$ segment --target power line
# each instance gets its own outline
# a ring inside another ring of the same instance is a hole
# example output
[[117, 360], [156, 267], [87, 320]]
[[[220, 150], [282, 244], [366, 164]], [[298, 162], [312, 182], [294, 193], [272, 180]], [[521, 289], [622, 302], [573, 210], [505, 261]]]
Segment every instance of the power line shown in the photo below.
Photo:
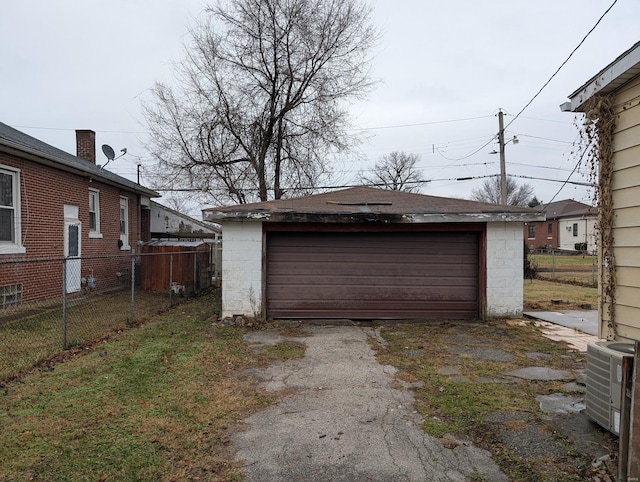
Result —
[[572, 144], [572, 141], [570, 141], [555, 139], [530, 135], [524, 134], [517, 134], [518, 137], [522, 137], [538, 139], [567, 144]]
[[[586, 147], [582, 152], [578, 161], [569, 175], [562, 185], [547, 204], [549, 204], [555, 200], [566, 184], [570, 183], [570, 181], [569, 180], [574, 173], [581, 164], [584, 158], [584, 157], [588, 151], [588, 146], [586, 146]], [[593, 185], [589, 183], [589, 186], [593, 187]]]
[[[496, 177], [493, 173], [492, 175], [475, 176], [448, 178], [431, 179], [422, 181], [408, 181], [403, 184], [428, 184], [433, 182], [454, 181], [465, 181]], [[153, 190], [161, 192], [200, 192], [204, 193], [221, 192], [226, 193], [227, 190], [220, 188], [209, 189], [187, 188], [169, 188], [165, 189], [157, 187], [152, 187]], [[314, 186], [313, 189], [342, 189], [362, 186], [364, 184], [343, 184], [341, 185], [336, 185]], [[259, 188], [238, 188], [237, 191], [248, 192], [258, 192]], [[383, 187], [388, 185], [385, 183], [367, 183], [366, 186]], [[289, 191], [294, 190], [294, 188], [282, 188], [283, 191]]]
[[560, 71], [571, 58], [574, 54], [583, 44], [590, 35], [600, 23], [617, 2], [619, 0], [614, 0], [607, 10], [604, 12], [593, 26], [587, 33], [579, 43], [551, 76], [531, 99], [520, 111], [507, 125], [505, 129], [509, 127], [533, 102], [547, 86]]
[[377, 130], [399, 128], [412, 127], [429, 125], [433, 125], [466, 121], [482, 119], [491, 117], [493, 116], [479, 116], [477, 117], [473, 117], [447, 120], [416, 123], [406, 124], [392, 125], [372, 127], [357, 128], [351, 129], [347, 129], [348, 132], [373, 130]]
[[[10, 127], [17, 129], [37, 129], [41, 130], [64, 131], [69, 131], [73, 132], [77, 129], [67, 128], [48, 127], [36, 126], [30, 126], [14, 125]], [[147, 132], [141, 131], [134, 131], [112, 130], [105, 130], [93, 129], [97, 133], [105, 133], [128, 134], [147, 134]]]
[[[576, 181], [570, 181], [568, 177], [567, 180], [562, 180], [545, 178], [529, 176], [521, 175], [514, 175], [510, 174], [509, 177], [515, 177], [527, 179], [538, 180], [553, 182], [559, 182], [563, 183], [563, 187], [567, 184], [590, 187], [594, 187], [595, 186], [591, 183]], [[552, 200], [553, 201], [557, 195], [557, 193]]]
[[466, 159], [474, 155], [486, 147], [494, 141], [498, 136], [494, 134], [487, 142], [483, 144], [478, 148], [471, 152], [461, 157], [457, 158], [451, 158], [443, 154], [439, 148], [436, 148], [435, 151], [444, 158], [451, 161], [458, 161]]

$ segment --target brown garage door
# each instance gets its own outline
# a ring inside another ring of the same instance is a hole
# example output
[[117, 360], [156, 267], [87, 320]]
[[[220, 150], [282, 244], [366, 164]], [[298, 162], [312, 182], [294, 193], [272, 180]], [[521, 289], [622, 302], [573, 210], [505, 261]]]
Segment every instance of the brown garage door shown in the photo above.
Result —
[[479, 233], [475, 232], [433, 232], [345, 233], [269, 232], [267, 236], [266, 271], [268, 318], [348, 318], [352, 319], [473, 318], [478, 316]]

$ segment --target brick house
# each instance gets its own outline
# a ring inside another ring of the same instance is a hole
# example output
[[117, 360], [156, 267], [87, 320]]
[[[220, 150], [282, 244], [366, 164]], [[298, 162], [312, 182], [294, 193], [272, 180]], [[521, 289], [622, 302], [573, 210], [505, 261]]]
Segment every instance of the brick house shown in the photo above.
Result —
[[[0, 308], [26, 301], [59, 297], [62, 291], [62, 258], [69, 259], [66, 291], [71, 293], [79, 291], [88, 278], [103, 281], [107, 288], [109, 284], [117, 285], [118, 278], [129, 263], [128, 255], [136, 252], [140, 243], [150, 238], [150, 198], [160, 196], [156, 192], [108, 171], [96, 165], [95, 132], [88, 130], [76, 130], [77, 155], [71, 155], [0, 122], [0, 264]], [[97, 257], [124, 255], [117, 260], [99, 261]], [[96, 257], [93, 261], [86, 262], [85, 257]]]
[[596, 240], [595, 226], [597, 217], [597, 208], [571, 199], [567, 199], [547, 204], [536, 208], [546, 215], [546, 221], [525, 222], [523, 234], [528, 248], [532, 250], [542, 248], [568, 250], [575, 250], [576, 243], [587, 243], [586, 251], [594, 251]]

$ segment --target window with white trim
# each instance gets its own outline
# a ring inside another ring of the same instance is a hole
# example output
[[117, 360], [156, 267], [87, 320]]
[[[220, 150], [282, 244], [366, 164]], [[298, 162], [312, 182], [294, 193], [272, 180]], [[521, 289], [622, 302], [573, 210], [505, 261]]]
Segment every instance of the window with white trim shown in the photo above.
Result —
[[100, 229], [100, 213], [99, 190], [95, 189], [89, 189], [89, 238], [101, 238], [102, 236]]
[[21, 243], [20, 194], [19, 190], [20, 186], [19, 170], [8, 168], [4, 166], [0, 166], [0, 254], [5, 253], [24, 253], [25, 250]]

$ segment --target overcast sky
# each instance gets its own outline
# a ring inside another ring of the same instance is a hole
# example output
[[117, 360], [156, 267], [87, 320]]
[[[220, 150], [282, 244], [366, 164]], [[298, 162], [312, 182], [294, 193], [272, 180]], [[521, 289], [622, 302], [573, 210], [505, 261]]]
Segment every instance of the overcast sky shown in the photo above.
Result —
[[[544, 202], [570, 198], [589, 203], [592, 197], [589, 188], [568, 184], [558, 193], [578, 160], [571, 148], [578, 133], [573, 114], [559, 112], [566, 97], [640, 39], [637, 23], [640, 6], [637, 0], [619, 0], [572, 58], [518, 119], [513, 119], [541, 88], [613, 2], [609, 0], [446, 0], [372, 0], [374, 19], [383, 34], [373, 56], [372, 75], [381, 82], [365, 101], [352, 104], [353, 134], [363, 138], [357, 153], [339, 158], [334, 165], [336, 183], [351, 184], [358, 170], [371, 169], [376, 160], [394, 150], [420, 154], [419, 168], [431, 182], [422, 189], [423, 194], [467, 198], [483, 177], [499, 173], [499, 156], [489, 152], [499, 148], [496, 141], [479, 150], [498, 130], [497, 109], [505, 110], [506, 140], [517, 136], [520, 142], [506, 145], [507, 174], [542, 179], [517, 179], [532, 185], [536, 196]], [[205, 4], [204, 0], [0, 0], [1, 121], [68, 152], [75, 153], [75, 128], [96, 130], [99, 164], [106, 162], [99, 146], [109, 143], [117, 153], [126, 146], [129, 154], [109, 164], [108, 169], [135, 181], [137, 164], [142, 162], [141, 181], [145, 185], [144, 120], [141, 115], [141, 104], [156, 80], [172, 82], [171, 63], [181, 58], [181, 49]], [[588, 166], [583, 166], [570, 180], [587, 182]], [[461, 177], [477, 177], [466, 181], [452, 180]], [[190, 213], [199, 217], [197, 206]]]

